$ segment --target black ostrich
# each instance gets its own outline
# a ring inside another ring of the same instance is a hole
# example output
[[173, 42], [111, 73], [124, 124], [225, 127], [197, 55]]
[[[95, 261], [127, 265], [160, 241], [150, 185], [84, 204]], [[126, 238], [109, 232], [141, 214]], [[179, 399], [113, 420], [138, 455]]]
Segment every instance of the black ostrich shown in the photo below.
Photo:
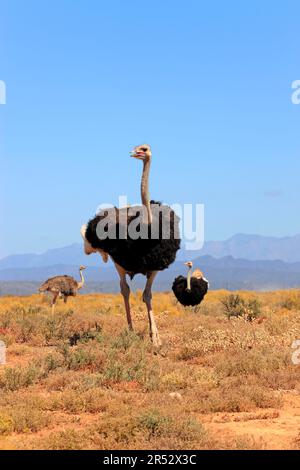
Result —
[[193, 262], [188, 262], [184, 264], [189, 267], [187, 278], [183, 276], [179, 276], [173, 281], [172, 289], [178, 301], [184, 306], [195, 306], [200, 304], [208, 291], [209, 285], [208, 281], [204, 278], [202, 272], [199, 270], [195, 270], [192, 274], [191, 271], [193, 266]]
[[147, 307], [150, 329], [150, 336], [155, 347], [161, 344], [152, 309], [152, 295], [151, 291], [153, 282], [158, 271], [166, 269], [175, 260], [177, 251], [180, 247], [179, 224], [179, 218], [170, 207], [150, 200], [149, 193], [149, 175], [152, 155], [150, 146], [145, 144], [134, 148], [131, 156], [143, 161], [143, 170], [141, 184], [141, 192], [142, 206], [137, 206], [121, 208], [110, 208], [102, 210], [80, 230], [84, 240], [84, 248], [86, 255], [97, 251], [102, 255], [103, 261], [107, 262], [109, 255], [114, 263], [120, 278], [120, 288], [123, 296], [129, 329], [133, 330], [129, 300], [130, 289], [125, 276], [129, 275], [131, 279], [137, 274], [144, 274], [147, 278], [143, 296], [143, 300]]

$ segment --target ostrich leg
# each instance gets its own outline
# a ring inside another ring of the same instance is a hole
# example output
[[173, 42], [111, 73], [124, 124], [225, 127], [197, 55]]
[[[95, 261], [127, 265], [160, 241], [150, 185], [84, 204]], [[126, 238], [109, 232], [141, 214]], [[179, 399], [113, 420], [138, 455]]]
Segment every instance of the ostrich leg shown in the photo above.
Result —
[[54, 314], [55, 306], [57, 298], [59, 294], [59, 292], [55, 292], [54, 294], [53, 292], [52, 305], [52, 314]]
[[147, 280], [145, 288], [143, 294], [143, 302], [146, 304], [147, 308], [149, 322], [150, 328], [150, 337], [155, 347], [160, 347], [162, 343], [161, 342], [155, 320], [152, 308], [152, 291], [151, 291], [153, 283], [157, 273], [157, 271], [154, 271], [147, 274]]
[[115, 266], [118, 272], [120, 279], [120, 288], [124, 301], [127, 319], [129, 330], [133, 330], [133, 326], [132, 322], [130, 306], [129, 300], [130, 294], [130, 288], [126, 280], [126, 271], [120, 266], [115, 263]]

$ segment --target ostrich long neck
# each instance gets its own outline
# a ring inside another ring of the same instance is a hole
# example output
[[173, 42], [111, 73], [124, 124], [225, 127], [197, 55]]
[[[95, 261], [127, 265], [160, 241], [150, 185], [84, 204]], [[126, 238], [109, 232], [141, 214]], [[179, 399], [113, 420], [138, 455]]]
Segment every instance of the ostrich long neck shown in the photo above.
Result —
[[148, 219], [148, 223], [151, 224], [152, 222], [152, 215], [150, 201], [149, 188], [149, 184], [150, 162], [150, 158], [149, 160], [145, 160], [143, 163], [143, 170], [141, 184], [141, 197], [143, 206], [145, 206], [147, 211]]
[[189, 290], [190, 292], [191, 288], [191, 273], [192, 267], [189, 267], [188, 273], [187, 276], [187, 290]]
[[83, 275], [82, 270], [80, 270], [80, 274], [81, 280], [82, 281], [78, 282], [78, 289], [81, 289], [83, 286], [85, 282]]

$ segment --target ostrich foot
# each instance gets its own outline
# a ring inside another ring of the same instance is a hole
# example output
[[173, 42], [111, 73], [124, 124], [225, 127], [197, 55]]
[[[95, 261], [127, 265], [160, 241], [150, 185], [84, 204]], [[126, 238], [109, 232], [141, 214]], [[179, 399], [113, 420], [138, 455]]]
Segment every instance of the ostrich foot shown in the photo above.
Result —
[[157, 330], [155, 331], [150, 333], [150, 338], [152, 342], [154, 347], [158, 349], [162, 346], [162, 342], [159, 335]]

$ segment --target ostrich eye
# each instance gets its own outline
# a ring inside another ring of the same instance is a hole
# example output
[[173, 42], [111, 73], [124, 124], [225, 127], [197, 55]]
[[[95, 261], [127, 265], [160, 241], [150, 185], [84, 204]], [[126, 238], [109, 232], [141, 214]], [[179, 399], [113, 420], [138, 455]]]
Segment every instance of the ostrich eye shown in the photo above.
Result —
[[148, 148], [144, 147], [140, 149], [144, 152], [148, 151], [147, 150], [147, 149]]

